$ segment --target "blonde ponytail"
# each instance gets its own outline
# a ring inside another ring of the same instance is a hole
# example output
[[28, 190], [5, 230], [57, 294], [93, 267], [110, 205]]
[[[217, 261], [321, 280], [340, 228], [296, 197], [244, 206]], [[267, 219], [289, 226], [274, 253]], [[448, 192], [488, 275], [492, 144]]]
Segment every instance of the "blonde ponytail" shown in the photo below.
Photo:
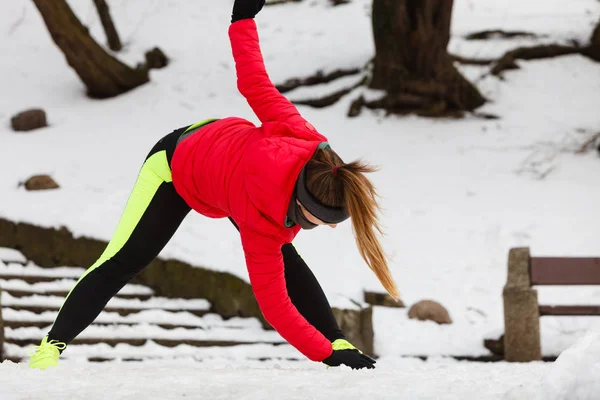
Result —
[[356, 160], [346, 165], [335, 152], [329, 149], [327, 150], [319, 150], [307, 165], [307, 185], [310, 192], [322, 203], [329, 206], [344, 207], [350, 216], [357, 247], [362, 257], [392, 298], [399, 300], [399, 293], [388, 266], [387, 258], [377, 235], [383, 235], [378, 216], [379, 206], [376, 199], [377, 195], [375, 188], [365, 174], [374, 172], [378, 169]]

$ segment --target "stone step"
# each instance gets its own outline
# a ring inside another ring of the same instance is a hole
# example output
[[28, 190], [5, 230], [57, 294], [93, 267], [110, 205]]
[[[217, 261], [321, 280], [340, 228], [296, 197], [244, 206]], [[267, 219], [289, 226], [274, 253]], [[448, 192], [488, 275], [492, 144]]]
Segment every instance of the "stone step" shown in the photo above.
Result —
[[[171, 298], [153, 297], [147, 300], [132, 299], [112, 298], [108, 303], [104, 310], [111, 312], [116, 312], [122, 315], [126, 315], [137, 312], [141, 310], [156, 309], [175, 311], [186, 311], [201, 316], [206, 314], [210, 308], [210, 303], [202, 299], [183, 299]], [[27, 310], [36, 313], [59, 310], [64, 302], [64, 297], [54, 296], [48, 296], [36, 294], [30, 296], [18, 297], [13, 297], [9, 293], [3, 292], [1, 298], [1, 303], [3, 307], [10, 308], [16, 310]]]
[[[4, 327], [13, 329], [24, 328], [28, 328], [30, 327], [43, 329], [48, 328], [53, 324], [53, 321], [16, 321], [4, 320]], [[183, 325], [163, 323], [165, 324], [153, 324], [156, 326], [166, 330], [181, 329], [186, 329], [190, 330], [197, 329], [210, 329], [210, 327], [196, 327]], [[113, 326], [117, 325], [128, 326], [136, 326], [140, 323], [128, 322], [100, 323], [95, 322], [90, 326]], [[223, 329], [244, 329], [243, 327], [227, 326]]]
[[[73, 267], [42, 268], [31, 264], [26, 265], [16, 264], [6, 264], [0, 263], [0, 288], [14, 297], [23, 297], [34, 294], [42, 294], [55, 296], [65, 298], [76, 282], [85, 272], [85, 268]], [[149, 300], [155, 292], [151, 289], [142, 285], [128, 284], [115, 297], [145, 300]]]
[[[118, 361], [174, 360], [190, 357], [195, 360], [205, 360], [217, 358], [253, 360], [284, 359], [302, 359], [294, 348], [288, 345], [274, 330], [264, 330], [260, 321], [254, 318], [225, 318], [209, 312], [210, 304], [207, 300], [191, 299], [175, 299], [156, 297], [151, 289], [140, 285], [127, 285], [109, 302], [98, 318], [70, 343], [68, 350], [61, 358], [85, 359], [91, 362]], [[0, 281], [2, 310], [4, 318], [4, 358], [17, 363], [27, 361], [29, 353], [47, 333], [66, 297], [85, 269], [76, 267], [41, 268], [18, 258], [16, 253], [5, 255], [6, 262], [0, 261]]]
[[19, 279], [22, 277], [27, 277], [32, 280], [41, 282], [45, 281], [59, 279], [77, 279], [85, 273], [86, 269], [79, 267], [51, 267], [46, 268], [40, 267], [31, 263], [21, 264], [23, 263], [6, 263], [0, 262], [0, 278], [11, 277]]
[[[192, 327], [168, 329], [164, 329], [154, 324], [141, 323], [133, 325], [89, 325], [76, 339], [76, 344], [108, 343], [112, 345], [119, 343], [126, 343], [138, 346], [142, 344], [147, 340], [152, 340], [164, 346], [170, 347], [178, 344], [188, 344], [201, 347], [205, 343], [226, 343], [214, 345], [229, 345], [239, 343], [282, 343], [283, 339], [274, 331], [254, 328], [240, 329], [231, 329], [221, 326], [202, 328]], [[7, 327], [4, 332], [5, 341], [23, 346], [25, 344], [36, 344], [47, 333], [45, 329], [32, 327], [11, 328]]]
[[[262, 330], [262, 325], [260, 321], [254, 318], [247, 318], [235, 317], [226, 319], [217, 314], [212, 313], [208, 313], [200, 317], [189, 312], [185, 311], [147, 310], [142, 310], [136, 313], [125, 316], [122, 316], [117, 313], [104, 311], [95, 319], [94, 324], [107, 326], [116, 325], [124, 325], [129, 326], [140, 324], [162, 325], [168, 328], [173, 327], [179, 327], [202, 328], [207, 329], [220, 327], [231, 329], [243, 329]], [[45, 327], [51, 325], [54, 321], [57, 315], [57, 311], [47, 311], [40, 314], [36, 314], [28, 311], [15, 310], [6, 306], [3, 310], [3, 318], [7, 327]]]
[[[183, 358], [192, 359], [195, 361], [200, 362], [210, 361], [210, 359], [204, 359], [196, 357], [127, 357], [123, 358], [117, 357], [92, 357], [85, 359], [90, 363], [113, 362], [137, 362], [160, 361], [162, 362], [167, 361], [177, 361]], [[253, 361], [262, 362], [283, 360], [293, 362], [303, 361], [303, 358], [299, 357], [289, 357], [285, 358], [269, 357], [260, 357], [258, 358], [249, 358], [248, 361]], [[27, 363], [30, 359], [26, 357], [7, 357], [3, 360], [15, 363]], [[67, 361], [68, 358], [64, 357]]]
[[[73, 340], [72, 344], [77, 345], [83, 345], [106, 344], [112, 347], [124, 344], [137, 347], [145, 345], [152, 342], [164, 347], [173, 347], [181, 345], [186, 345], [196, 347], [202, 347], [215, 346], [219, 347], [245, 345], [260, 343], [264, 344], [277, 345], [281, 342], [257, 342], [247, 341], [225, 340], [209, 340], [179, 339], [155, 339], [133, 338], [116, 338], [112, 339], [98, 338], [77, 338]], [[39, 345], [41, 339], [19, 339], [5, 338], [5, 343], [17, 345], [19, 347]]]
[[[41, 291], [25, 290], [21, 290], [6, 288], [2, 288], [2, 285], [0, 284], [2, 291], [7, 293], [14, 297], [19, 298], [29, 296], [33, 294], [41, 294], [61, 297], [65, 299], [69, 292], [70, 291], [62, 290], [50, 290], [42, 292]], [[131, 299], [148, 300], [153, 296], [149, 294], [129, 294], [118, 294], [114, 297], [126, 299]]]
[[0, 247], [0, 267], [4, 262], [5, 264], [12, 263], [18, 263], [24, 265], [27, 263], [27, 260], [23, 254], [18, 251], [13, 249]]
[[53, 282], [62, 279], [71, 279], [75, 283], [74, 277], [55, 276], [33, 275], [22, 275], [10, 273], [3, 273], [0, 269], [0, 279], [8, 281], [9, 280], [21, 280], [26, 282], [30, 284], [45, 282]]
[[[216, 359], [239, 360], [265, 360], [269, 359], [290, 360], [307, 360], [298, 351], [287, 343], [276, 345], [262, 343], [246, 344], [239, 344], [232, 346], [215, 346], [197, 347], [183, 344], [175, 347], [162, 346], [151, 340], [147, 340], [143, 345], [137, 346], [121, 343], [113, 347], [105, 343], [82, 345], [71, 343], [65, 352], [61, 355], [61, 359], [68, 360], [108, 361], [113, 360], [176, 360], [180, 359], [207, 360]], [[4, 358], [16, 361], [28, 361], [28, 355], [33, 349], [32, 345], [21, 346], [11, 343], [5, 343], [4, 350]]]
[[[49, 306], [27, 305], [11, 305], [6, 307], [13, 310], [22, 311], [29, 311], [36, 314], [40, 314], [49, 311], [58, 311], [61, 306], [55, 306], [53, 305]], [[126, 316], [138, 313], [142, 309], [115, 307], [108, 306], [104, 308], [104, 311], [110, 312], [117, 313], [122, 316]], [[205, 315], [210, 311], [207, 310], [186, 310], [186, 311], [195, 315], [201, 317]]]
[[[0, 288], [10, 293], [15, 297], [22, 297], [31, 294], [37, 294], [54, 295], [64, 298], [75, 285], [78, 277], [55, 276], [37, 275], [27, 275], [3, 274], [0, 268]], [[130, 298], [149, 299], [155, 292], [148, 287], [136, 284], [127, 284], [118, 292], [117, 297]]]

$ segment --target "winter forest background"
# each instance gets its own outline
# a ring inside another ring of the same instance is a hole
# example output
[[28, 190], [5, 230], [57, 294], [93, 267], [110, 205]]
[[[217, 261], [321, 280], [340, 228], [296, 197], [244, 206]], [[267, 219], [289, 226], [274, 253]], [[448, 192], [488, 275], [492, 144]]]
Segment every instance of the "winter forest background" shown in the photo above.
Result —
[[[359, 157], [382, 168], [372, 177], [381, 198], [385, 246], [404, 307], [392, 306], [356, 250], [350, 224], [300, 233], [295, 244], [323, 287], [344, 330], [359, 347], [379, 358], [375, 371], [355, 371], [309, 362], [266, 325], [253, 299], [237, 233], [228, 222], [190, 215], [156, 261], [112, 301], [98, 319], [70, 346], [58, 368], [45, 371], [29, 370], [26, 355], [47, 331], [66, 294], [82, 271], [96, 260], [112, 234], [146, 154], [159, 138], [179, 127], [208, 118], [238, 116], [259, 123], [237, 88], [228, 35], [232, 0], [13, 0], [0, 3], [0, 268], [2, 347], [0, 370], [0, 399], [126, 398], [295, 399], [315, 398], [436, 399], [595, 399], [600, 389], [600, 319], [595, 316], [544, 316], [539, 319], [540, 361], [512, 362], [504, 351], [505, 315], [503, 292], [507, 284], [509, 251], [527, 247], [533, 257], [600, 257], [600, 185], [600, 0], [270, 0], [256, 19], [267, 69], [274, 83], [324, 135], [347, 162]], [[536, 286], [539, 305], [586, 307], [597, 314], [600, 292], [596, 285]]]

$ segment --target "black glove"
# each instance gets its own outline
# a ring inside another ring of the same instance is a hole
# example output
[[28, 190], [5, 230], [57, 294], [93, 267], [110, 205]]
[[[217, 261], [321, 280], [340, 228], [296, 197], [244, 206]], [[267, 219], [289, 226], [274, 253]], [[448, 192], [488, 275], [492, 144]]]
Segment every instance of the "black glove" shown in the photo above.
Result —
[[370, 369], [374, 369], [376, 361], [368, 356], [361, 353], [355, 349], [348, 349], [344, 350], [334, 350], [330, 356], [322, 362], [328, 365], [333, 366], [346, 365], [353, 369], [360, 369], [365, 368]]
[[235, 0], [233, 8], [232, 19], [232, 23], [243, 19], [254, 18], [263, 7], [265, 3], [265, 0]]

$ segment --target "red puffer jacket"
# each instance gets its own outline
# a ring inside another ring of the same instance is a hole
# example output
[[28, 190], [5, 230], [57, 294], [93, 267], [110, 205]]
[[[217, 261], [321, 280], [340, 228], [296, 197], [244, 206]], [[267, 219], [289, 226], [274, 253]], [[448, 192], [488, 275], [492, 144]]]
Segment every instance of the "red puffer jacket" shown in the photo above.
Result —
[[322, 361], [332, 353], [331, 343], [301, 315], [291, 302], [287, 292], [281, 248], [283, 244], [290, 243], [299, 231], [300, 227], [286, 228], [284, 222], [295, 182], [302, 168], [313, 155], [320, 143], [328, 141], [301, 117], [295, 106], [279, 93], [268, 77], [260, 50], [257, 29], [253, 19], [244, 19], [231, 24], [229, 31], [238, 80], [238, 87], [263, 125], [259, 127], [244, 119], [232, 117], [213, 122], [181, 142], [174, 154], [171, 167], [174, 186], [178, 192], [192, 208], [201, 214], [214, 218], [232, 217], [239, 227], [251, 285], [265, 319], [292, 345], [312, 361]]

